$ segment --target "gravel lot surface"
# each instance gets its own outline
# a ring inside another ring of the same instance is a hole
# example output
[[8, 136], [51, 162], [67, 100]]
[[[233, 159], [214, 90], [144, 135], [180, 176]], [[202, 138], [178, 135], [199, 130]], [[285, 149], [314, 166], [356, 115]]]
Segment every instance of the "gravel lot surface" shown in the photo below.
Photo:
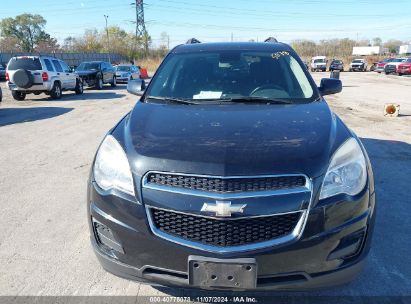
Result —
[[[119, 278], [105, 272], [99, 265], [90, 245], [86, 215], [86, 183], [91, 161], [98, 145], [107, 131], [133, 107], [137, 97], [127, 94], [124, 85], [116, 88], [106, 87], [102, 91], [88, 90], [80, 97], [66, 91], [60, 101], [51, 101], [44, 95], [29, 95], [27, 100], [20, 102], [13, 101], [4, 82], [0, 82], [4, 97], [0, 110], [0, 295], [16, 296], [65, 295], [128, 295], [132, 296], [189, 295], [210, 296], [220, 293], [198, 292], [178, 289], [154, 288]], [[411, 181], [411, 78], [381, 75], [370, 73], [341, 73], [344, 88], [342, 94], [326, 97], [332, 109], [360, 136], [368, 151], [372, 162], [376, 179], [378, 214], [372, 249], [365, 270], [358, 279], [350, 285], [329, 290], [297, 294], [314, 296], [321, 295], [390, 296], [411, 295], [411, 231], [410, 216], [411, 196], [409, 192]], [[396, 118], [383, 117], [383, 105], [390, 102], [401, 104], [401, 115]], [[329, 73], [313, 73], [317, 82]], [[271, 295], [292, 295], [289, 293], [272, 293]]]

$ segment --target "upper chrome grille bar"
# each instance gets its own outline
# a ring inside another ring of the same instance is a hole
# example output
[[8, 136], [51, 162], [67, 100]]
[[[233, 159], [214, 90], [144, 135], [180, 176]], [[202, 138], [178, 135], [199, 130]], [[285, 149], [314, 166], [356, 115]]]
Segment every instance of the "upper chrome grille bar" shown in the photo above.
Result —
[[[168, 192], [187, 195], [203, 197], [207, 198], [224, 200], [227, 199], [236, 199], [254, 197], [264, 197], [278, 195], [284, 195], [305, 192], [312, 192], [312, 184], [307, 175], [301, 174], [266, 175], [248, 176], [217, 176], [203, 175], [179, 173], [175, 173], [155, 171], [149, 171], [144, 176], [142, 182], [142, 187], [148, 189]], [[188, 189], [186, 188], [175, 186], [177, 187], [156, 184], [148, 182], [148, 175], [157, 173], [179, 176], [186, 176], [202, 178], [227, 179], [267, 178], [274, 177], [279, 177], [302, 176], [305, 178], [305, 185], [303, 186], [283, 189], [278, 189], [262, 191], [255, 191], [233, 192], [221, 193], [209, 191]]]

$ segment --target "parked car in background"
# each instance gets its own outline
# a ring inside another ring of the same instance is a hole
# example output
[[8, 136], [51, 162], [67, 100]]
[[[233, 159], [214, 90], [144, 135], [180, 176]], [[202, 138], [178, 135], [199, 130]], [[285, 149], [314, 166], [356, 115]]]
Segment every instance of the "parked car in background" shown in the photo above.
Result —
[[6, 78], [8, 86], [11, 91], [12, 95], [15, 100], [24, 100], [27, 94], [33, 94], [38, 95], [42, 93], [49, 95], [54, 99], [59, 99], [62, 95], [62, 91], [69, 90], [73, 90], [77, 94], [83, 94], [83, 85], [81, 80], [77, 74], [72, 71], [64, 61], [53, 57], [41, 56], [19, 56], [11, 58], [7, 65], [6, 74]]
[[311, 72], [320, 71], [325, 72], [326, 70], [327, 60], [326, 56], [314, 56], [316, 57], [312, 57], [310, 64]]
[[84, 84], [90, 87], [95, 87], [99, 90], [103, 88], [104, 84], [109, 84], [113, 87], [115, 87], [117, 83], [115, 68], [108, 62], [102, 61], [93, 61], [89, 62], [83, 62], [77, 67], [76, 72], [82, 80]]
[[411, 58], [409, 58], [404, 62], [399, 64], [397, 69], [398, 73], [400, 76], [405, 75], [411, 75]]
[[1, 65], [0, 66], [0, 80], [4, 80], [5, 78], [6, 72], [5, 68]]
[[138, 79], [140, 78], [140, 71], [138, 67], [134, 65], [119, 65], [115, 67], [116, 73], [115, 72], [117, 82], [126, 82], [126, 84], [129, 80]]
[[386, 58], [381, 61], [379, 61], [376, 65], [376, 69], [373, 71], [380, 73], [385, 71], [384, 69], [386, 64], [391, 62], [396, 58]]
[[344, 65], [342, 60], [338, 60], [334, 59], [333, 61], [332, 59], [329, 69], [329, 71], [335, 71], [337, 70], [342, 72], [343, 70], [344, 72]]
[[402, 63], [406, 61], [407, 61], [408, 58], [395, 58], [394, 60], [389, 63], [386, 64], [384, 68], [385, 74], [391, 74], [398, 73], [398, 66]]
[[368, 63], [366, 59], [354, 59], [350, 65], [349, 71], [363, 71], [363, 72], [367, 71]]

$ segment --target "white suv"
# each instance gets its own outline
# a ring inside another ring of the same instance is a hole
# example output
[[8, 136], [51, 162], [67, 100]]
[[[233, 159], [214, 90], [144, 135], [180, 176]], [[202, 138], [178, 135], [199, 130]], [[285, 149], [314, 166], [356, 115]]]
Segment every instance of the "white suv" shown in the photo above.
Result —
[[54, 57], [40, 56], [19, 56], [11, 58], [7, 65], [6, 74], [6, 78], [8, 86], [11, 91], [12, 95], [15, 100], [24, 100], [27, 94], [31, 93], [38, 95], [42, 93], [49, 95], [54, 99], [61, 99], [62, 91], [67, 90], [73, 90], [77, 94], [83, 94], [83, 84], [78, 75], [71, 70], [65, 62]]

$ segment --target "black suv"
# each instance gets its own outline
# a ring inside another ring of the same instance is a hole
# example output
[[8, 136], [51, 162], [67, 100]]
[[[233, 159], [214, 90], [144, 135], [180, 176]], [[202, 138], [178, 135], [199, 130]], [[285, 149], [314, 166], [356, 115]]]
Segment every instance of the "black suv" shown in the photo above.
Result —
[[344, 70], [344, 65], [342, 60], [338, 60], [334, 59], [334, 61], [333, 59], [330, 65], [329, 70], [330, 71], [339, 71], [343, 72]]
[[95, 87], [100, 90], [102, 89], [104, 84], [111, 84], [112, 87], [115, 87], [117, 83], [116, 80], [115, 69], [109, 62], [99, 61], [92, 61], [90, 62], [83, 62], [76, 68], [76, 72], [82, 79], [84, 84], [91, 87]]
[[176, 46], [166, 57], [146, 89], [142, 80], [129, 81], [128, 90], [141, 97], [133, 109], [104, 138], [93, 162], [88, 185], [87, 209], [92, 243], [96, 254], [105, 269], [121, 277], [164, 285], [210, 289], [305, 289], [331, 286], [349, 282], [360, 272], [369, 249], [375, 216], [375, 198], [373, 174], [367, 154], [360, 140], [330, 109], [323, 96], [340, 92], [343, 84], [338, 79], [323, 79], [318, 88], [294, 49], [284, 43], [249, 43], [199, 43]]

